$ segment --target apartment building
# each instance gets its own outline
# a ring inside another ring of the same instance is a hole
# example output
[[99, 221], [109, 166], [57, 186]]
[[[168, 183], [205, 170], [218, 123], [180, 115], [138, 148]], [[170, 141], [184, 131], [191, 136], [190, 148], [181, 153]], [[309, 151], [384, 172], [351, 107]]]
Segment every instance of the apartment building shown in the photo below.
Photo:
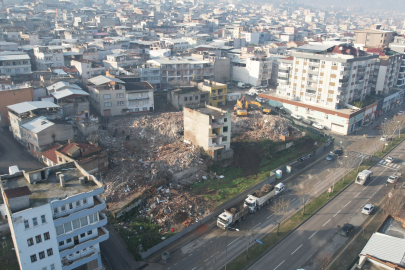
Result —
[[375, 24], [377, 25], [372, 25], [370, 29], [366, 29], [358, 30], [354, 31], [355, 35], [355, 44], [360, 44], [366, 46], [373, 47], [384, 48], [388, 47], [390, 43], [394, 41], [395, 31], [382, 30], [381, 27], [383, 25]]
[[402, 54], [405, 53], [405, 37], [403, 36], [396, 36], [393, 42], [389, 44], [389, 47], [390, 49]]
[[171, 48], [173, 52], [182, 52], [190, 48], [190, 46], [189, 42], [183, 39], [165, 39], [165, 44]]
[[106, 67], [97, 63], [98, 62], [82, 59], [78, 59], [76, 60], [72, 60], [70, 61], [71, 65], [75, 67], [78, 71], [78, 72], [81, 77], [83, 82], [87, 83], [90, 78], [100, 75], [104, 74]]
[[180, 87], [182, 88], [175, 89], [167, 93], [167, 98], [168, 102], [172, 104], [176, 108], [179, 110], [183, 110], [184, 107], [191, 108], [196, 108], [204, 105], [209, 102], [209, 93], [198, 89], [197, 87]]
[[124, 78], [120, 78], [125, 82], [125, 96], [124, 107], [127, 113], [139, 113], [154, 112], [154, 90], [152, 85], [148, 82], [134, 82], [128, 81]]
[[233, 80], [242, 82], [256, 86], [264, 85], [268, 84], [271, 78], [272, 68], [272, 62], [271, 58], [261, 57], [250, 57], [245, 60], [243, 59], [236, 59], [232, 61], [232, 78]]
[[99, 113], [103, 116], [111, 116], [122, 115], [126, 113], [125, 100], [125, 82], [116, 78], [101, 75], [88, 80], [89, 83], [88, 88], [90, 95], [90, 103], [93, 108]]
[[118, 68], [133, 67], [137, 66], [141, 64], [141, 58], [128, 55], [129, 54], [112, 54], [106, 56], [107, 60], [103, 60], [103, 64], [106, 69], [113, 68], [117, 69]]
[[31, 171], [20, 171], [10, 175], [2, 175], [0, 183], [1, 192], [5, 202], [5, 208], [15, 250], [20, 269], [25, 270], [38, 269], [45, 270], [71, 270], [80, 267], [88, 267], [85, 269], [96, 269], [102, 266], [99, 243], [108, 239], [109, 233], [104, 227], [107, 223], [107, 217], [100, 212], [106, 208], [105, 201], [99, 197], [104, 191], [104, 185], [75, 162], [72, 162]]
[[0, 55], [0, 75], [7, 75], [16, 76], [24, 74], [31, 74], [31, 63], [29, 55], [25, 53], [15, 52], [1, 52]]
[[23, 102], [7, 106], [8, 110], [8, 115], [10, 122], [11, 130], [15, 139], [25, 145], [22, 129], [22, 125], [35, 119], [40, 116], [44, 116], [48, 119], [59, 119], [62, 117], [60, 107], [52, 102], [48, 101], [32, 101], [28, 102]]
[[27, 101], [32, 101], [34, 98], [34, 92], [32, 87], [28, 82], [23, 84], [0, 84], [0, 126], [9, 125], [8, 110], [7, 106]]
[[50, 93], [54, 98], [55, 103], [60, 106], [62, 113], [63, 117], [75, 116], [80, 113], [85, 111], [89, 112], [90, 108], [89, 95], [88, 93], [80, 89], [65, 89]]
[[198, 108], [194, 109], [188, 108], [184, 108], [183, 112], [184, 116], [184, 141], [203, 148], [206, 152], [212, 156], [215, 161], [228, 160], [233, 157], [233, 151], [230, 147], [231, 135], [231, 113], [221, 109], [207, 105], [203, 108]]
[[209, 100], [208, 102], [210, 106], [214, 106], [216, 107], [225, 105], [227, 92], [227, 84], [225, 84], [209, 80], [205, 80], [202, 82], [198, 83], [198, 89], [199, 89], [206, 92], [209, 96]]
[[202, 60], [190, 57], [173, 57], [169, 58], [158, 58], [147, 61], [147, 64], [160, 68], [161, 80], [161, 88], [170, 85], [174, 85], [179, 82], [190, 82], [191, 80], [195, 80], [212, 79], [214, 76], [214, 67], [212, 62], [206, 60]]
[[36, 66], [37, 70], [47, 70], [48, 68], [55, 67], [60, 67], [64, 66], [63, 46], [37, 46], [33, 48]]
[[369, 88], [371, 93], [380, 94], [387, 94], [391, 88], [396, 87], [398, 82], [399, 76], [401, 76], [400, 83], [403, 84], [404, 74], [404, 67], [400, 75], [401, 66], [403, 55], [394, 51], [388, 50], [384, 50], [377, 48], [371, 48], [367, 47], [363, 49], [367, 52], [380, 56], [372, 62], [372, 68], [370, 72]]

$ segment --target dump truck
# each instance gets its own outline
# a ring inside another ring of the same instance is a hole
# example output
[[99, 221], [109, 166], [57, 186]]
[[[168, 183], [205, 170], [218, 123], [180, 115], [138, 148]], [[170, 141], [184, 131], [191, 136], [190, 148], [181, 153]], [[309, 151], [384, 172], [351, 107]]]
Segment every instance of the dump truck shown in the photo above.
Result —
[[225, 209], [223, 213], [218, 216], [217, 222], [217, 226], [221, 228], [226, 230], [226, 229], [234, 224], [239, 221], [242, 221], [248, 213], [248, 209], [249, 208], [244, 205], [244, 201], [240, 201], [227, 209]]
[[368, 179], [372, 177], [373, 172], [368, 170], [364, 170], [361, 172], [359, 172], [357, 177], [355, 181], [355, 183], [360, 185], [364, 185]]
[[245, 201], [244, 205], [249, 208], [249, 212], [252, 213], [256, 212], [256, 210], [258, 210], [264, 205], [270, 203], [276, 194], [276, 191], [273, 186], [269, 184], [266, 184], [251, 194], [249, 194], [245, 200]]

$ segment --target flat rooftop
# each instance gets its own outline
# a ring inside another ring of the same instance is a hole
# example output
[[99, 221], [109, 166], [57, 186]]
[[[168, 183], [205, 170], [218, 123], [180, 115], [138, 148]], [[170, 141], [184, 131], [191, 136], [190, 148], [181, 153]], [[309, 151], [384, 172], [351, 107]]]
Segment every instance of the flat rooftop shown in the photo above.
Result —
[[[15, 188], [28, 187], [31, 192], [29, 196], [30, 202], [30, 207], [37, 207], [48, 203], [54, 199], [69, 197], [81, 193], [91, 191], [100, 187], [97, 183], [90, 179], [77, 168], [74, 163], [66, 163], [66, 166], [56, 166], [25, 172], [25, 175], [21, 173], [17, 173], [16, 176], [10, 176], [6, 179], [2, 178], [1, 182], [4, 189], [6, 190]], [[47, 179], [31, 183], [25, 178], [38, 172], [40, 176], [42, 171], [42, 177], [49, 172]], [[56, 173], [61, 172], [64, 176], [66, 186], [62, 187]], [[85, 184], [81, 184], [79, 178], [82, 177], [88, 178]]]
[[200, 113], [212, 116], [221, 116], [225, 114], [226, 112], [226, 111], [214, 109], [209, 107], [203, 107], [205, 108], [201, 108], [195, 109], [195, 111], [199, 111]]

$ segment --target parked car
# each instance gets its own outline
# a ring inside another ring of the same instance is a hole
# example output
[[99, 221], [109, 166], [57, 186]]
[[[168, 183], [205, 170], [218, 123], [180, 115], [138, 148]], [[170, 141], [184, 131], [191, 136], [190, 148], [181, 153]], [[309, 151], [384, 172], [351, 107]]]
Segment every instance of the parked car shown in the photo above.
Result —
[[291, 118], [292, 117], [298, 120], [301, 120], [302, 117], [294, 114], [291, 114]]
[[385, 142], [388, 141], [388, 136], [385, 136], [385, 135], [381, 137], [380, 140]]
[[286, 112], [283, 107], [280, 107], [276, 106], [275, 109], [275, 111], [281, 113], [282, 114], [286, 114]]
[[347, 223], [346, 222], [340, 230], [340, 233], [342, 236], [349, 237], [352, 232], [353, 232], [355, 227], [351, 224]]
[[362, 212], [363, 213], [369, 215], [371, 214], [374, 209], [374, 206], [371, 204], [367, 204], [363, 207]]
[[253, 92], [249, 92], [251, 91], [247, 92], [246, 91], [246, 95], [253, 96], [257, 95]]
[[264, 103], [264, 100], [262, 98], [258, 97], [257, 96], [255, 100], [261, 103]]
[[400, 111], [396, 114], [399, 116], [404, 114], [404, 112], [402, 111]]
[[323, 125], [316, 123], [314, 123], [311, 125], [318, 129], [323, 130], [324, 129]]
[[303, 118], [302, 121], [304, 123], [309, 124], [307, 125], [312, 125], [313, 122], [311, 120]]
[[331, 153], [327, 155], [326, 159], [327, 161], [331, 161], [334, 160], [335, 156], [333, 153]]
[[397, 182], [399, 178], [399, 176], [395, 175], [391, 175], [387, 180], [388, 183], [393, 183], [393, 184]]
[[340, 149], [335, 150], [334, 153], [335, 155], [340, 156], [343, 154], [343, 149], [340, 148]]
[[381, 126], [379, 125], [377, 125], [373, 128], [376, 130], [381, 130]]
[[275, 187], [276, 191], [275, 194], [277, 195], [283, 192], [285, 188], [285, 186], [281, 183], [277, 184]]
[[395, 160], [396, 159], [390, 156], [389, 156], [384, 160], [388, 163], [393, 163]]

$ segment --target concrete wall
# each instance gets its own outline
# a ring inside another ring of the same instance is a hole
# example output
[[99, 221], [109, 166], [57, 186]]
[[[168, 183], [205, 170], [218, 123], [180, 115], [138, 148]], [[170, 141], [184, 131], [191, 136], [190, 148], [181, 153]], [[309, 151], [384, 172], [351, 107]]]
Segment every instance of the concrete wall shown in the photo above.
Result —
[[0, 115], [1, 119], [0, 124], [2, 126], [8, 125], [10, 124], [8, 118], [8, 110], [7, 106], [27, 101], [31, 101], [34, 100], [34, 94], [33, 89], [31, 87], [27, 88], [14, 90], [8, 90], [0, 91]]
[[193, 110], [185, 107], [183, 111], [184, 115], [184, 140], [190, 142], [194, 145], [202, 146], [204, 149], [208, 149], [210, 138], [209, 140], [210, 130], [209, 126], [210, 120], [210, 116]]
[[23, 196], [14, 198], [7, 199], [8, 204], [12, 212], [16, 212], [20, 210], [25, 209], [28, 207], [29, 207], [30, 203], [28, 195], [25, 195], [27, 196]]
[[[45, 149], [49, 145], [57, 141], [66, 141], [74, 137], [75, 133], [73, 125], [67, 124], [55, 124], [44, 130], [36, 134], [30, 131], [25, 130], [27, 135], [23, 135], [26, 142], [31, 144], [39, 148], [39, 152]], [[31, 139], [27, 138], [29, 133], [31, 135]], [[37, 141], [33, 140], [37, 137]]]
[[87, 102], [69, 103], [61, 105], [63, 114], [64, 117], [69, 116], [75, 116], [76, 114], [81, 112], [85, 110], [88, 111], [90, 110], [90, 106], [88, 100]]
[[224, 59], [215, 59], [214, 66], [214, 79], [215, 81], [225, 83], [231, 80], [230, 74], [231, 68], [230, 59], [228, 58]]

